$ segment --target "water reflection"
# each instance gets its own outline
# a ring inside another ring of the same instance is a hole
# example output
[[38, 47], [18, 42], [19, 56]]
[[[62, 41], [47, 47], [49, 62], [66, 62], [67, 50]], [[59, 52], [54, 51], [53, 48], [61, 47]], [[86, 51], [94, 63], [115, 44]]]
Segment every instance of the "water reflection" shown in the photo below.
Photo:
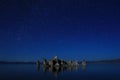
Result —
[[43, 74], [46, 75], [46, 72], [50, 72], [51, 73], [57, 78], [60, 72], [71, 71], [69, 72], [76, 70], [78, 70], [79, 66], [71, 66], [67, 67], [43, 67]]
[[[76, 71], [80, 68], [83, 70], [81, 71], [86, 71], [86, 66], [83, 65], [79, 66], [73, 66], [59, 67], [60, 66], [54, 67], [47, 67], [43, 66], [41, 67], [43, 71], [42, 70], [43, 76], [46, 76], [47, 73], [49, 73], [53, 74], [54, 77], [58, 78], [59, 74], [59, 73], [63, 73], [68, 71], [69, 72]], [[40, 65], [37, 65], [36, 68], [37, 71], [41, 70], [40, 69]]]
[[37, 65], [36, 68], [37, 71], [41, 70], [40, 69], [40, 65]]
[[82, 70], [85, 71], [86, 71], [86, 66], [82, 65]]
[[[0, 67], [1, 75], [0, 73], [1, 77], [0, 75], [0, 80], [22, 80], [26, 79], [27, 80], [35, 80], [33, 79], [38, 80], [105, 80], [103, 79], [110, 80], [120, 80], [120, 64], [91, 64], [84, 66], [81, 65], [77, 67], [60, 67], [60, 69], [54, 67], [54, 68], [47, 67], [43, 67], [42, 63], [40, 66], [33, 65], [29, 64], [31, 65], [22, 64], [18, 65], [19, 64], [1, 64]], [[50, 69], [52, 72], [52, 73], [49, 71]], [[16, 74], [11, 74], [11, 73], [15, 73]], [[18, 76], [22, 75], [21, 76], [21, 77]], [[36, 71], [38, 70], [39, 72]], [[70, 72], [71, 71], [73, 72]], [[29, 76], [30, 75], [32, 76]]]
[[43, 67], [43, 75], [46, 75], [47, 69], [47, 67]]
[[59, 67], [49, 67], [49, 72], [50, 72], [56, 77], [58, 77], [59, 72], [61, 72], [61, 68]]

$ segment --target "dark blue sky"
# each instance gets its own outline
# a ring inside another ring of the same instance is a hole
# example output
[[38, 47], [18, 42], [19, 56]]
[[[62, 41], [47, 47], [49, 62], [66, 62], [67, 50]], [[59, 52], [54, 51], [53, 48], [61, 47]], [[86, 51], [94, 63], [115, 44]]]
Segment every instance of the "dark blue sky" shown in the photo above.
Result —
[[40, 60], [44, 57], [45, 57], [49, 59], [57, 55], [61, 58], [68, 60], [73, 59], [71, 60], [76, 60], [76, 59], [80, 60], [84, 59], [91, 60], [112, 59], [116, 58], [120, 58], [120, 4], [119, 6], [120, 2], [119, 0], [0, 0], [0, 60], [13, 61], [34, 61], [38, 59]]

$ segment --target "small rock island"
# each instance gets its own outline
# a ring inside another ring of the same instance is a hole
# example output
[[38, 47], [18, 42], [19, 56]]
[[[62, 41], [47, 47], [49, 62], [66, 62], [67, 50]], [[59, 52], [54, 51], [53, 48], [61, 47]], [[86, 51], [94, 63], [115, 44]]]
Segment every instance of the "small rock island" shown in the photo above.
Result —
[[43, 66], [46, 67], [61, 67], [74, 66], [79, 66], [79, 65], [78, 61], [73, 61], [75, 62], [71, 61], [68, 61], [68, 62], [63, 59], [59, 59], [58, 56], [55, 56], [54, 58], [48, 61], [44, 58], [43, 59]]

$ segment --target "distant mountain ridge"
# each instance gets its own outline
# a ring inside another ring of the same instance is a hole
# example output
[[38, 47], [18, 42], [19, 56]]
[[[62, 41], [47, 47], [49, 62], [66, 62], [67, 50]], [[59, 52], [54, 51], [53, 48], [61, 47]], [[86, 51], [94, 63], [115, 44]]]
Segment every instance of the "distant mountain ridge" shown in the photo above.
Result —
[[86, 61], [89, 63], [120, 63], [120, 58], [118, 59], [105, 60], [93, 61]]
[[[120, 58], [118, 59], [114, 59], [108, 60], [104, 60], [92, 61], [87, 61], [87, 63], [120, 63]], [[31, 61], [27, 62], [21, 61], [9, 62], [11, 61], [0, 61], [0, 64], [36, 64], [36, 62], [32, 61], [34, 62]], [[78, 62], [81, 63], [81, 61]], [[42, 63], [42, 62], [41, 61], [41, 63]]]
[[4, 61], [0, 61], [0, 64], [35, 64], [35, 62], [24, 62], [20, 61], [22, 62], [18, 61], [14, 62]]

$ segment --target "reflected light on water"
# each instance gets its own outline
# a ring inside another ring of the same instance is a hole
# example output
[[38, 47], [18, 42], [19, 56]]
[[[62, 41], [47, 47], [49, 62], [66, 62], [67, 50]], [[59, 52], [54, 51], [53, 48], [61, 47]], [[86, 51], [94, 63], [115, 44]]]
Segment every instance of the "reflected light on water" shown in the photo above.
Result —
[[[59, 73], [63, 73], [67, 71], [71, 72], [74, 71], [78, 70], [79, 66], [75, 66], [61, 67], [45, 67], [43, 66], [41, 67], [43, 71], [43, 75], [45, 76], [47, 72], [48, 72], [54, 75], [55, 78], [56, 76], [56, 79], [59, 75]], [[36, 69], [37, 68], [36, 70], [39, 71], [40, 69], [40, 65], [37, 65]], [[85, 68], [84, 67], [84, 69], [85, 69]]]
[[82, 71], [86, 71], [86, 66], [82, 66]]

